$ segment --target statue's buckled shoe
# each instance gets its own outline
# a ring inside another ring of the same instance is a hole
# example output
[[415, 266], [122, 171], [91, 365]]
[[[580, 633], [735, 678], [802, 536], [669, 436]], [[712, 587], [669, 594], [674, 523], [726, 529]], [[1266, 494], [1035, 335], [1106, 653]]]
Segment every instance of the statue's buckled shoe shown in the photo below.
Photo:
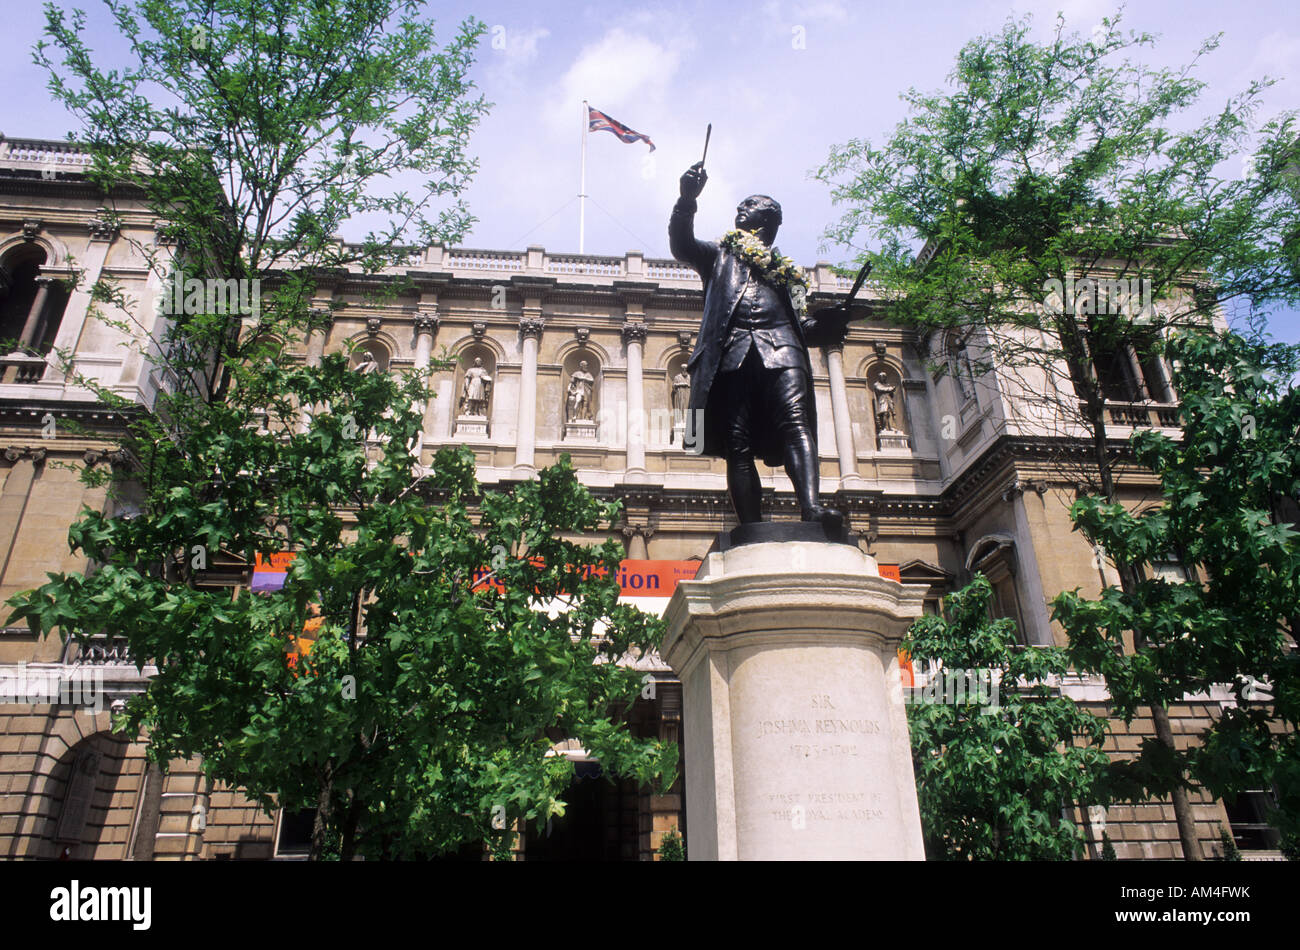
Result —
[[819, 522], [825, 526], [830, 533], [841, 533], [844, 529], [844, 514], [835, 509], [818, 506], [814, 508], [806, 510], [802, 513], [801, 520], [807, 522]]

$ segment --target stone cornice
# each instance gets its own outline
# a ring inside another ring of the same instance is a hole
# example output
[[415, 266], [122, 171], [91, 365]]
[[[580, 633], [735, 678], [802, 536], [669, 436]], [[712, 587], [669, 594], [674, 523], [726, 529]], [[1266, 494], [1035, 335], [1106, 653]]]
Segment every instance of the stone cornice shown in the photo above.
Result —
[[116, 409], [107, 407], [99, 403], [82, 403], [24, 399], [18, 400], [0, 397], [0, 427], [43, 428], [42, 419], [49, 413], [57, 420], [68, 420], [92, 429], [109, 433], [122, 431], [133, 417], [144, 413], [143, 408]]
[[[1002, 435], [993, 441], [972, 464], [968, 466], [944, 488], [941, 497], [944, 510], [950, 513], [965, 505], [981, 492], [991, 488], [991, 480], [999, 479], [1002, 470], [1012, 465], [1027, 470], [1023, 472], [1049, 484], [1072, 484], [1076, 482], [1059, 469], [1064, 464], [1078, 468], [1081, 472], [1092, 469], [1093, 448], [1089, 441], [1060, 436], [1045, 436], [1035, 437]], [[1151, 473], [1132, 467], [1132, 455], [1126, 440], [1110, 439], [1107, 444], [1117, 463], [1117, 481], [1135, 476], [1144, 484], [1152, 484]], [[999, 483], [996, 488], [1000, 491], [1007, 485]]]

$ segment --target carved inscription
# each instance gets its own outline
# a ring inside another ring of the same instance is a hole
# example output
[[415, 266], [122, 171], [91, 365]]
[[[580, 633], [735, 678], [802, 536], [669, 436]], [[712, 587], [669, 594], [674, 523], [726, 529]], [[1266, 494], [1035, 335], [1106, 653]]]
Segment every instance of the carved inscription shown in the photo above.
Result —
[[[800, 761], [833, 759], [866, 755], [869, 738], [883, 734], [879, 720], [856, 717], [841, 711], [842, 705], [829, 694], [813, 694], [808, 697], [809, 714], [803, 717], [759, 719], [755, 738], [765, 742], [771, 739], [788, 740], [784, 745], [789, 755]], [[799, 791], [767, 794], [767, 813], [770, 819], [801, 828], [815, 822], [866, 822], [883, 820], [886, 803], [882, 793], [857, 790], [830, 790], [823, 788], [810, 788]], [[826, 741], [833, 736], [840, 741]]]
[[875, 821], [884, 819], [884, 795], [874, 792], [812, 792], [767, 795], [770, 807], [769, 814], [772, 820], [798, 825], [802, 822], [827, 821]]
[[[816, 735], [879, 735], [881, 730], [878, 720], [857, 718], [828, 717], [824, 718], [805, 718], [763, 719], [758, 722], [758, 737], [775, 736], [791, 736], [802, 737]], [[828, 694], [816, 694], [810, 697], [810, 708], [822, 712], [834, 711], [836, 706]]]

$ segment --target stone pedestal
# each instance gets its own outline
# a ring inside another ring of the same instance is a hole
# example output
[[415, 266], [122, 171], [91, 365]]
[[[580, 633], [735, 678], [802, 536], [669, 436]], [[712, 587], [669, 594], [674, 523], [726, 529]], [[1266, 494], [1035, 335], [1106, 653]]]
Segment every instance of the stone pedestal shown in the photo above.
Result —
[[489, 422], [485, 416], [463, 415], [457, 417], [455, 425], [455, 435], [473, 438], [487, 438], [489, 434]]
[[897, 430], [884, 430], [879, 433], [879, 448], [883, 451], [908, 451], [910, 447], [909, 438], [905, 433]]
[[565, 423], [563, 439], [595, 442], [597, 435], [597, 425], [596, 421], [580, 420]]
[[694, 581], [680, 582], [665, 612], [668, 629], [661, 655], [680, 676], [684, 692], [683, 740], [686, 776], [688, 853], [691, 860], [924, 859], [924, 854], [897, 655], [898, 644], [912, 620], [921, 615], [924, 594], [880, 577], [874, 559], [849, 544], [785, 541], [741, 545], [708, 554]]

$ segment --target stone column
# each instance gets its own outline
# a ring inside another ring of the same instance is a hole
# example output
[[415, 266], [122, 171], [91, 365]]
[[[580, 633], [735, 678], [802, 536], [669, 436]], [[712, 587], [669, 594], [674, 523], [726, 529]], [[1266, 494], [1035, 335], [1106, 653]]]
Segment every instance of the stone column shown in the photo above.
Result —
[[324, 347], [333, 322], [332, 311], [328, 308], [312, 308], [311, 313], [313, 327], [309, 332], [307, 341], [305, 362], [307, 366], [315, 367], [319, 366], [322, 360]]
[[0, 582], [9, 592], [15, 592], [28, 581], [26, 577], [9, 578], [8, 571], [18, 533], [26, 511], [37, 462], [26, 449], [19, 447], [9, 447], [4, 450], [3, 458], [13, 466], [3, 482], [3, 491], [0, 495], [0, 547]]
[[628, 322], [622, 325], [622, 334], [627, 350], [626, 445], [627, 458], [626, 467], [628, 475], [644, 474], [646, 470], [644, 394], [643, 387], [643, 347], [648, 334], [644, 323]]
[[[416, 335], [416, 346], [414, 360], [414, 369], [426, 369], [430, 363], [433, 343], [440, 321], [436, 306], [432, 310], [418, 312], [414, 320], [414, 327]], [[430, 400], [420, 406], [420, 413], [422, 421], [421, 430], [417, 437], [415, 450], [418, 459], [423, 448], [425, 433], [428, 429]]]
[[530, 474], [535, 471], [536, 410], [537, 394], [537, 376], [539, 345], [545, 322], [539, 316], [527, 316], [520, 320], [520, 332], [522, 336], [522, 372], [518, 418], [515, 468], [521, 470], [521, 474]]
[[436, 308], [431, 311], [422, 311], [417, 314], [414, 320], [414, 325], [416, 336], [416, 346], [414, 358], [414, 367], [418, 369], [426, 368], [430, 365], [433, 342], [440, 322], [440, 318]]
[[843, 363], [843, 344], [823, 348], [828, 369], [832, 410], [841, 481], [844, 487], [861, 481], [857, 471], [856, 454], [849, 411]]
[[647, 527], [639, 527], [628, 524], [621, 529], [626, 542], [627, 557], [631, 560], [648, 560], [648, 540], [655, 533], [654, 529]]
[[1162, 354], [1157, 354], [1154, 361], [1159, 377], [1159, 383], [1161, 391], [1160, 396], [1161, 400], [1166, 403], [1173, 403], [1178, 401], [1172, 385], [1172, 373], [1168, 363]]
[[680, 582], [664, 614], [668, 629], [661, 655], [680, 677], [684, 693], [683, 747], [686, 753], [687, 849], [690, 860], [924, 860], [924, 853], [897, 651], [908, 625], [921, 614], [924, 592], [879, 577], [875, 560], [852, 545], [809, 541], [781, 541], [740, 545], [708, 554], [694, 580]]
[[1150, 398], [1146, 387], [1142, 368], [1134, 347], [1130, 344], [1124, 344], [1124, 351], [1134, 380], [1134, 392], [1133, 397], [1134, 401], [1143, 401]]
[[[100, 279], [106, 258], [117, 233], [116, 225], [102, 209], [95, 219], [89, 222], [90, 239], [80, 263], [80, 280], [68, 298], [41, 382], [64, 384], [75, 370], [76, 354], [91, 305], [91, 290]], [[73, 365], [63, 365], [54, 354], [59, 351], [70, 351], [73, 355]]]
[[47, 276], [38, 276], [35, 281], [38, 289], [22, 329], [18, 349], [26, 352], [37, 345], [39, 336], [43, 330], [43, 319], [51, 286], [55, 278]]
[[[331, 329], [333, 320], [332, 311], [328, 308], [313, 308], [310, 312], [312, 327], [308, 335], [305, 359], [305, 364], [309, 367], [319, 367], [322, 361], [324, 347]], [[311, 417], [318, 407], [302, 406], [298, 427], [299, 433], [306, 433], [310, 427]]]

